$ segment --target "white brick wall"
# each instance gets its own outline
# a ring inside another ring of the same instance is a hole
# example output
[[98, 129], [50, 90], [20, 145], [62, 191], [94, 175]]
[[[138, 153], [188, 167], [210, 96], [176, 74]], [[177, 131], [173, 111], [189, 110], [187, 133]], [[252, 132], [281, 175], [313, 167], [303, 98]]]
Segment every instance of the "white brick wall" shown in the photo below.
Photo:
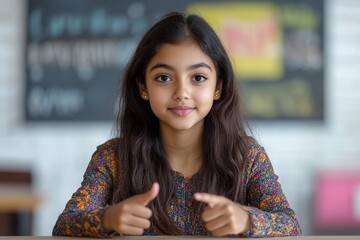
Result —
[[[360, 90], [360, 27], [360, 0], [327, 0], [326, 5], [326, 49], [327, 53], [325, 89], [326, 99], [326, 119], [325, 123], [296, 122], [256, 123], [256, 135], [267, 151], [280, 178], [281, 183], [290, 203], [297, 213], [301, 223], [304, 234], [311, 234], [311, 201], [313, 194], [313, 173], [321, 167], [360, 167]], [[35, 191], [44, 195], [46, 200], [36, 212], [34, 234], [39, 235], [50, 235], [57, 216], [63, 209], [66, 202], [79, 185], [88, 162], [96, 146], [100, 144], [110, 137], [111, 123], [103, 124], [27, 124], [22, 122], [24, 78], [23, 73], [24, 13], [25, 0], [0, 0], [0, 7], [0, 166], [31, 168], [35, 174]]]

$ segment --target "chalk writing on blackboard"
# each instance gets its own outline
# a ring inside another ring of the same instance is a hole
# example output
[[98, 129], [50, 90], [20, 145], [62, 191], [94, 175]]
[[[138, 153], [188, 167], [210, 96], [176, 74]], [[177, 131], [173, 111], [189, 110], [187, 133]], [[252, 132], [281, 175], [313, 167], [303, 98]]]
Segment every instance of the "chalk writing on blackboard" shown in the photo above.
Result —
[[70, 115], [78, 112], [83, 107], [84, 103], [84, 97], [82, 92], [77, 89], [72, 89], [68, 88], [64, 89], [58, 88], [52, 88], [48, 90], [41, 88], [34, 88], [30, 93], [29, 100], [29, 113], [35, 117], [40, 116], [45, 117], [49, 117], [55, 112], [64, 115]]
[[248, 112], [253, 119], [268, 120], [322, 120], [324, 116], [324, 43], [323, 0], [313, 0], [225, 1], [208, 0], [201, 3], [193, 0], [175, 1], [156, 0], [150, 1], [110, 0], [106, 1], [92, 0], [63, 1], [47, 0], [29, 0], [27, 22], [25, 113], [26, 121], [112, 121], [114, 117], [114, 104], [118, 96], [119, 80], [141, 36], [160, 16], [170, 11], [183, 11], [202, 15], [215, 29], [232, 59], [236, 75], [242, 87]]
[[[27, 121], [48, 120], [112, 120], [113, 114], [114, 102], [118, 91], [117, 87], [123, 70], [135, 48], [140, 35], [148, 28], [149, 20], [145, 13], [144, 4], [124, 2], [116, 12], [113, 7], [116, 1], [111, 1], [106, 4], [95, 1], [86, 1], [87, 10], [83, 10], [81, 5], [75, 4], [69, 8], [69, 4], [51, 1], [43, 2], [36, 0], [31, 0], [28, 9], [27, 56], [26, 60], [27, 68], [26, 111]], [[81, 4], [86, 2], [80, 0]]]

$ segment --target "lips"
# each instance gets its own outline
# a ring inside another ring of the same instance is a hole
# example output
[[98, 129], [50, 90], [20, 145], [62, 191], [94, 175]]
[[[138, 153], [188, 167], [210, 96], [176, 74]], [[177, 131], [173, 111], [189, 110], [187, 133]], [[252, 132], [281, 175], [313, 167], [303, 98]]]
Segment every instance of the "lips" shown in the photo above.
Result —
[[193, 107], [183, 106], [177, 106], [175, 107], [169, 108], [170, 111], [179, 116], [186, 116], [190, 114], [194, 109]]

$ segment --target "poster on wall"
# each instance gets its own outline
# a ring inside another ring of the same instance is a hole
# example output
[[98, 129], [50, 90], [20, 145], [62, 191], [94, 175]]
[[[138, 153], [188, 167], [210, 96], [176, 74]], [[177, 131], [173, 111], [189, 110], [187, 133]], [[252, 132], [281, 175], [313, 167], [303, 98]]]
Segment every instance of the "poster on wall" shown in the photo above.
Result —
[[324, 120], [324, 1], [300, 0], [244, 1], [175, 1], [155, 0], [151, 1], [83, 0], [72, 1], [38, 0], [29, 0], [27, 11], [27, 34], [25, 58], [26, 75], [25, 100], [25, 119], [29, 122], [56, 121], [113, 121], [117, 107], [116, 102], [119, 90], [119, 83], [124, 69], [142, 34], [164, 14], [170, 11], [181, 11], [200, 14], [217, 32], [231, 58], [237, 78], [241, 86], [248, 112], [251, 118], [257, 120]]

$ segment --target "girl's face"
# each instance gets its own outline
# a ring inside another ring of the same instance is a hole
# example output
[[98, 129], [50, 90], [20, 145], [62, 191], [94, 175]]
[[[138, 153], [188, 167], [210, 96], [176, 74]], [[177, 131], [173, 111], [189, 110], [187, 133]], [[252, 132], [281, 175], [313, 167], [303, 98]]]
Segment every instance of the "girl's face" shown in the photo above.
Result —
[[140, 93], [143, 99], [150, 101], [150, 105], [153, 112], [159, 119], [161, 128], [170, 128], [174, 130], [187, 130], [200, 127], [202, 128], [205, 116], [209, 113], [214, 101], [220, 98], [221, 90], [221, 85], [216, 86], [216, 78], [217, 74], [212, 60], [199, 48], [197, 44], [191, 41], [185, 41], [178, 45], [170, 44], [162, 44], [157, 53], [151, 60], [146, 69], [146, 86], [140, 86]]

